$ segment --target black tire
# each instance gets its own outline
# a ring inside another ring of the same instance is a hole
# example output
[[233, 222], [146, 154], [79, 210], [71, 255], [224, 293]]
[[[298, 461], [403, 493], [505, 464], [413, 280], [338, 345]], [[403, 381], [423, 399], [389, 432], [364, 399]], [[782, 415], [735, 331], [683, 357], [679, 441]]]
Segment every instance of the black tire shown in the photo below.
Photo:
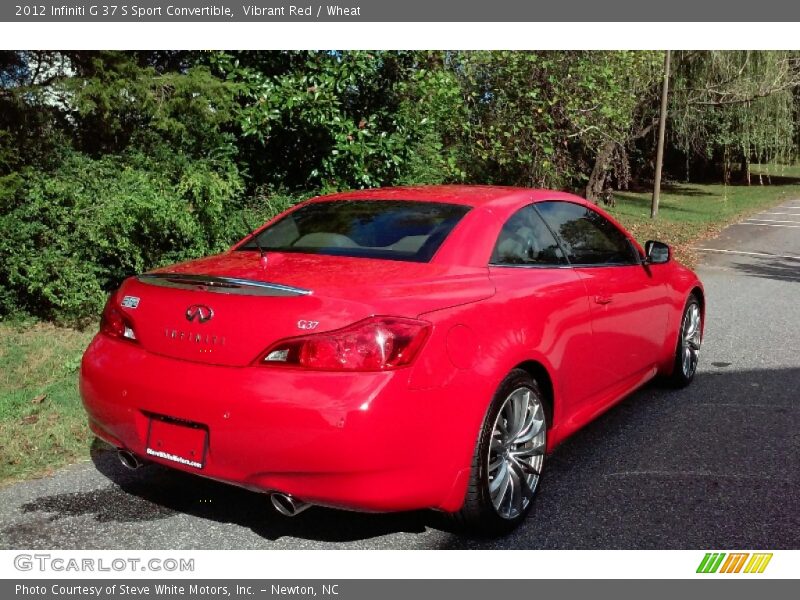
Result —
[[[548, 426], [548, 420], [544, 397], [538, 384], [528, 373], [520, 369], [515, 369], [509, 373], [499, 386], [485, 417], [473, 457], [468, 488], [462, 508], [451, 516], [458, 527], [471, 533], [486, 536], [499, 536], [509, 533], [523, 522], [530, 511], [541, 477], [537, 476], [532, 490], [528, 488], [527, 503], [518, 515], [511, 517], [500, 515], [493, 505], [489, 489], [489, 456], [493, 432], [499, 413], [505, 402], [516, 389], [527, 388], [541, 401], [543, 425], [545, 437]], [[542, 454], [542, 461], [539, 471], [541, 473], [544, 463]]]
[[[677, 338], [672, 373], [664, 379], [669, 386], [676, 388], [682, 388], [688, 386], [693, 380], [696, 374], [697, 366], [699, 358], [699, 346], [702, 339], [702, 308], [698, 298], [695, 294], [691, 294], [688, 298], [681, 318], [681, 322]], [[686, 342], [685, 340], [687, 321], [692, 310], [696, 310], [700, 317], [700, 333], [697, 342], [697, 349], [695, 355], [693, 367], [688, 372], [684, 367], [684, 354], [686, 351]]]

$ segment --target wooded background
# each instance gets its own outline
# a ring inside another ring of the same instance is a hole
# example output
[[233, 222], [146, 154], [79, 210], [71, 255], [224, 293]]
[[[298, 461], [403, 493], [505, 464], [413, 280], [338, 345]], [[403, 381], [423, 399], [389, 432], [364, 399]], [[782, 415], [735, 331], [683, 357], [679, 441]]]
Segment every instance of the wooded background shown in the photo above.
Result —
[[[469, 183], [533, 186], [572, 190], [599, 202], [613, 190], [651, 186], [664, 53], [652, 51], [451, 52], [429, 51], [100, 52], [2, 51], [0, 55], [0, 318], [28, 315], [72, 325], [94, 320], [107, 295], [125, 276], [157, 266], [222, 250], [273, 214], [312, 194], [343, 189], [402, 184]], [[751, 163], [792, 163], [798, 146], [800, 51], [678, 51], [672, 57], [665, 165], [666, 180], [752, 183]]]

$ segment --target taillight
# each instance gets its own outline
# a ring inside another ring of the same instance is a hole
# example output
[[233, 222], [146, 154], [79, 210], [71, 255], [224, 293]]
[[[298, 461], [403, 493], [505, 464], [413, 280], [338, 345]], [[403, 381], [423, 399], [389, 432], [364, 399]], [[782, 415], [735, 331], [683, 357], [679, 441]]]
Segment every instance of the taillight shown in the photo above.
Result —
[[431, 324], [418, 320], [395, 317], [373, 317], [338, 330], [283, 340], [269, 348], [259, 359], [259, 363], [265, 365], [281, 365], [320, 370], [375, 371], [389, 370], [409, 365], [427, 338]]
[[117, 306], [116, 299], [116, 292], [109, 297], [101, 317], [100, 328], [101, 332], [116, 338], [133, 341], [137, 339], [133, 328], [133, 324], [129, 317]]

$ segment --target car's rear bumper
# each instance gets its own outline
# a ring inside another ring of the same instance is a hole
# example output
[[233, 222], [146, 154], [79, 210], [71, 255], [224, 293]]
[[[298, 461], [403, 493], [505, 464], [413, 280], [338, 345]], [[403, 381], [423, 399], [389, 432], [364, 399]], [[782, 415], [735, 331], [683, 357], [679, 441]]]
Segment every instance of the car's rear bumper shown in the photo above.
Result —
[[[478, 431], [450, 429], [447, 418], [453, 403], [443, 401], [445, 388], [409, 389], [409, 370], [355, 374], [312, 372], [270, 367], [222, 367], [172, 359], [149, 353], [129, 342], [115, 340], [99, 334], [87, 349], [81, 366], [80, 389], [92, 430], [100, 437], [143, 458], [189, 472], [261, 491], [280, 491], [311, 503], [374, 511], [404, 510], [430, 507], [450, 511], [457, 510], [463, 501], [470, 455]], [[153, 414], [201, 425], [209, 431], [204, 466], [200, 469], [146, 454], [148, 426]]]

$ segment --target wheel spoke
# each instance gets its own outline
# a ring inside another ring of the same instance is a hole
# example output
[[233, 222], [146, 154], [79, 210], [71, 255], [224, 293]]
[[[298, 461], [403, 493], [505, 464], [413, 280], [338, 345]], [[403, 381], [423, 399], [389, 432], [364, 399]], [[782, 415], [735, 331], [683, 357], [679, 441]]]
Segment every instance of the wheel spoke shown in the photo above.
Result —
[[514, 403], [510, 401], [507, 401], [504, 407], [503, 412], [503, 416], [505, 417], [505, 421], [503, 430], [504, 438], [513, 436], [514, 430], [514, 421], [515, 417], [514, 410]]
[[516, 445], [521, 445], [530, 441], [540, 434], [544, 426], [544, 419], [539, 420], [534, 419], [528, 427], [511, 441]]
[[524, 422], [520, 430], [512, 440], [513, 443], [517, 443], [520, 438], [526, 435], [532, 427], [536, 425], [537, 417], [540, 411], [539, 405], [537, 404], [530, 410], [530, 403], [527, 404], [525, 411], [525, 417]]
[[502, 456], [497, 456], [489, 465], [489, 473], [490, 475], [500, 467], [505, 461]]
[[506, 460], [502, 460], [499, 471], [492, 481], [490, 483], [489, 488], [492, 495], [494, 497], [497, 491], [507, 485], [510, 474]]
[[538, 477], [540, 476], [540, 472], [532, 465], [526, 462], [517, 460], [512, 460], [512, 471], [517, 472], [517, 471], [526, 475], [534, 475]]
[[520, 390], [512, 400], [514, 418], [513, 425], [510, 430], [510, 438], [513, 439], [521, 432], [524, 426], [527, 414], [528, 400], [530, 392], [526, 390]]
[[508, 428], [506, 419], [502, 418], [502, 414], [498, 419], [496, 428], [494, 434], [508, 434]]
[[524, 483], [524, 477], [520, 477], [518, 472], [512, 469], [510, 472], [511, 486], [511, 494], [509, 510], [509, 517], [515, 516], [523, 507], [523, 495], [522, 491]]
[[518, 493], [516, 508], [522, 510], [531, 499], [533, 495], [533, 491], [528, 480], [528, 475], [534, 475], [539, 476], [539, 473], [529, 465], [525, 466], [535, 471], [532, 473], [526, 473], [521, 464], [515, 461], [511, 461], [510, 465], [513, 481], [517, 485]]
[[512, 450], [510, 453], [512, 457], [518, 460], [522, 458], [530, 458], [542, 455], [544, 454], [544, 449], [542, 445], [541, 445], [519, 450]]
[[693, 305], [687, 313], [684, 328], [684, 338], [687, 342], [692, 341], [699, 344], [700, 330], [700, 316], [699, 309]]
[[694, 328], [695, 324], [693, 310], [690, 308], [686, 315], [686, 319], [685, 336], [690, 337], [693, 333]]
[[512, 483], [511, 474], [507, 467], [504, 470], [504, 475], [496, 488], [491, 494], [492, 503], [497, 511], [501, 512], [505, 499], [511, 491]]

